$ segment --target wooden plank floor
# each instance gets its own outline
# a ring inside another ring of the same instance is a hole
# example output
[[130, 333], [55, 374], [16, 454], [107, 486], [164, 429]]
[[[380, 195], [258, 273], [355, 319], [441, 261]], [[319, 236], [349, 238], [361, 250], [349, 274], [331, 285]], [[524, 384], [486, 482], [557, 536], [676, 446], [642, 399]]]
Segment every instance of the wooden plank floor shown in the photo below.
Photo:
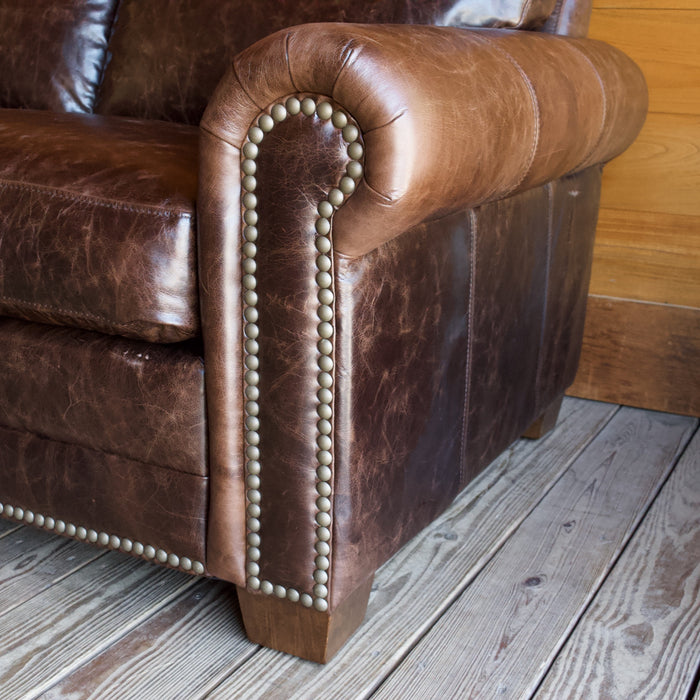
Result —
[[519, 441], [491, 465], [438, 520], [405, 547], [377, 573], [365, 623], [331, 663], [323, 667], [259, 647], [245, 639], [232, 586], [215, 581], [203, 580], [0, 520], [0, 698], [135, 698], [141, 700], [177, 698], [547, 698], [697, 698], [700, 669], [700, 436], [697, 419], [566, 398], [557, 429], [541, 441]]

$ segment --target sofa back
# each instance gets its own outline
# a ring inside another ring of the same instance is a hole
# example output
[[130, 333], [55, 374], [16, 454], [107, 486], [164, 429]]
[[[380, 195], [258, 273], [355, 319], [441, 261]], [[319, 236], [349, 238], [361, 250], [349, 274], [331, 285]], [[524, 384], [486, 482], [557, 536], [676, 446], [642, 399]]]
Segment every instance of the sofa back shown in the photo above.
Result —
[[106, 70], [97, 109], [98, 113], [126, 115], [170, 120], [194, 124], [198, 123], [210, 96], [234, 55], [261, 38], [286, 27], [311, 22], [344, 22], [472, 25], [479, 24], [526, 26], [542, 23], [553, 9], [556, 0], [389, 0], [122, 0], [110, 44], [111, 60]]
[[[285, 27], [312, 22], [336, 22], [427, 24], [446, 26], [502, 26], [570, 33], [571, 23], [562, 19], [586, 14], [590, 0], [0, 0], [0, 107], [18, 107], [131, 116], [197, 124], [214, 89], [234, 55], [261, 38]], [[585, 7], [577, 14], [562, 8]]]

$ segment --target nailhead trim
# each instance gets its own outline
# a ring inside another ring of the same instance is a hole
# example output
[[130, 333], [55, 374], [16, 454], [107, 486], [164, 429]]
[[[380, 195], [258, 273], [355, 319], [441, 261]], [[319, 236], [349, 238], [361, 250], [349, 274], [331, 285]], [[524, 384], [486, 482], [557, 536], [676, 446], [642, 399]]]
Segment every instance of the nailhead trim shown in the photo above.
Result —
[[[331, 220], [334, 212], [355, 189], [357, 180], [364, 174], [361, 160], [363, 153], [358, 127], [349, 122], [348, 115], [324, 100], [319, 102], [309, 97], [304, 98], [290, 97], [283, 103], [276, 103], [251, 126], [242, 149], [242, 213], [244, 224], [242, 248], [244, 329], [244, 377], [246, 404], [245, 433], [247, 518], [247, 584], [250, 589], [302, 604], [322, 612], [328, 609], [329, 561], [332, 517], [331, 502], [333, 467], [332, 436], [334, 365], [334, 302], [331, 249]], [[350, 160], [339, 183], [317, 207], [318, 217], [315, 224], [317, 305], [318, 326], [317, 425], [316, 536], [314, 558], [314, 579], [313, 596], [260, 579], [260, 560], [261, 466], [258, 372], [259, 333], [256, 285], [257, 197], [255, 197], [258, 145], [277, 123], [300, 112], [306, 116], [331, 121], [335, 128], [341, 130]]]
[[0, 503], [0, 515], [41, 528], [113, 549], [118, 549], [150, 560], [154, 560], [189, 573], [204, 574], [205, 568], [201, 562], [185, 557], [180, 557], [163, 549], [128, 539], [76, 525], [17, 506]]

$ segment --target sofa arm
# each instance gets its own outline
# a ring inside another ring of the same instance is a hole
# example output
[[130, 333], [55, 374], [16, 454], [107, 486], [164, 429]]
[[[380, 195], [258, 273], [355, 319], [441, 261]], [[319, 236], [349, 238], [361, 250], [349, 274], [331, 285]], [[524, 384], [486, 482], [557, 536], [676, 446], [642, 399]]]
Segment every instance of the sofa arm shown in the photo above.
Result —
[[[273, 34], [241, 53], [211, 99], [201, 127], [234, 146], [240, 147], [259, 112], [286, 94], [310, 93], [329, 96], [355, 118], [362, 132], [365, 146], [365, 174], [355, 193], [334, 217], [334, 250], [354, 257], [369, 251], [418, 223], [512, 194], [613, 158], [628, 146], [640, 130], [647, 110], [646, 86], [640, 70], [624, 54], [601, 42], [506, 30], [465, 30], [422, 26], [309, 24]], [[373, 220], [372, 228], [361, 224]]]
[[[471, 474], [537, 417], [533, 412], [552, 392], [534, 392], [541, 336], [555, 335], [554, 346], [566, 346], [575, 333], [547, 334], [547, 282], [570, 274], [548, 276], [549, 258], [556, 259], [557, 222], [585, 221], [571, 234], [585, 243], [563, 256], [586, 276], [600, 173], [596, 165], [623, 150], [640, 128], [646, 105], [645, 83], [634, 65], [620, 53], [600, 43], [507, 31], [470, 31], [414, 26], [307, 25], [273, 35], [240, 54], [216, 91], [202, 121], [198, 205], [200, 295], [205, 355], [210, 477], [207, 564], [209, 572], [247, 587], [256, 598], [298, 604], [328, 615], [367, 588], [367, 577], [408, 537], [444, 507]], [[523, 393], [513, 375], [527, 379], [527, 397], [510, 402], [508, 421], [487, 406], [482, 422], [487, 444], [468, 470], [465, 431], [452, 427], [467, 423], [467, 378], [472, 364], [499, 406], [502, 396]], [[556, 307], [569, 320], [585, 285], [572, 282], [577, 289]], [[527, 361], [523, 373], [495, 350], [502, 346]], [[494, 367], [465, 360], [479, 343]], [[471, 308], [494, 312], [480, 326]], [[508, 425], [496, 442], [489, 425]], [[583, 173], [537, 187], [577, 169]]]

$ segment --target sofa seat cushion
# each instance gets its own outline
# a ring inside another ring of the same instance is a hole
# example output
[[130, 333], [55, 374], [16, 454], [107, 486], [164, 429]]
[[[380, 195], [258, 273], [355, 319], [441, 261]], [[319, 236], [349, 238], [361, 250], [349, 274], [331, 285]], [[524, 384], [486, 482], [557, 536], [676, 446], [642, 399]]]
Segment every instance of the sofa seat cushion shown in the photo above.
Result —
[[[196, 341], [170, 345], [154, 344], [77, 329], [40, 324], [0, 316], [0, 426], [31, 433], [62, 443], [73, 444], [139, 462], [199, 476], [207, 476], [204, 382], [204, 366]], [[0, 483], [4, 465], [0, 465]]]
[[197, 183], [197, 128], [180, 125], [102, 116], [0, 109], [0, 314], [42, 322], [90, 329], [155, 342], [177, 342], [197, 336], [199, 326], [194, 209]]

